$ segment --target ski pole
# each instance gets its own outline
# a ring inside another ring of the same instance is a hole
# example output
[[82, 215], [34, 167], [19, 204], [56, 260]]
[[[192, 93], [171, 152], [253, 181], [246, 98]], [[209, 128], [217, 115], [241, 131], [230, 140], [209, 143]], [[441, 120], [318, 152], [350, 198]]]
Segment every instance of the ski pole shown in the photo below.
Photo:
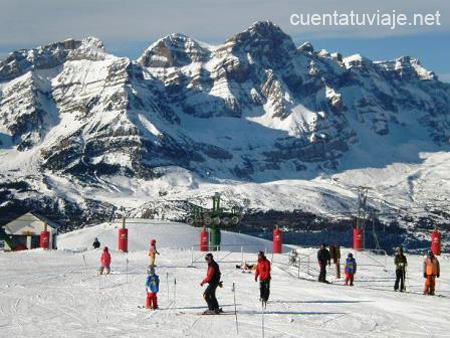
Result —
[[435, 286], [434, 295], [438, 294], [436, 292], [436, 290], [440, 289], [439, 288], [439, 278], [436, 277], [435, 280]]
[[86, 259], [84, 254], [83, 255], [83, 259], [85, 268], [85, 272], [86, 278], [88, 273], [87, 270], [87, 264]]
[[177, 281], [175, 277], [174, 280], [174, 305], [175, 311], [177, 307], [176, 306], [176, 287]]
[[169, 280], [169, 274], [166, 270], [166, 281], [167, 289], [168, 305], [170, 302], [170, 295]]
[[127, 263], [126, 271], [127, 285], [128, 283], [128, 256], [126, 261]]
[[262, 320], [261, 324], [262, 328], [262, 338], [264, 338], [264, 306], [262, 301], [261, 304], [261, 308]]
[[236, 329], [237, 335], [239, 335], [238, 326], [237, 308], [236, 303], [236, 289], [234, 281], [232, 285], [232, 289], [234, 296], [234, 301], [235, 315], [236, 325]]
[[406, 290], [406, 281], [408, 284], [408, 289], [410, 293], [411, 291], [411, 287], [408, 273], [407, 272], [407, 266], [405, 266], [404, 274], [404, 278], [405, 288]]

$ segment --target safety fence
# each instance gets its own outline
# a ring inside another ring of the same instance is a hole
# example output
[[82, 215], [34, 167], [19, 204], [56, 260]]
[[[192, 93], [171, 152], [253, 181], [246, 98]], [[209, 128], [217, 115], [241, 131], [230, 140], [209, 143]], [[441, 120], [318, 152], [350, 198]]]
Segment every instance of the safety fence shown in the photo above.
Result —
[[[216, 261], [222, 263], [237, 263], [241, 264], [245, 261], [244, 256], [249, 252], [255, 252], [262, 251], [267, 252], [267, 246], [261, 245], [251, 245], [232, 244], [228, 245], [220, 245], [220, 250], [212, 251], [208, 251], [213, 253]], [[206, 252], [201, 252], [199, 249], [199, 245], [195, 245], [191, 247], [191, 267], [198, 263], [204, 262], [204, 259]]]
[[[230, 244], [220, 245], [220, 250], [210, 251], [209, 252], [213, 253], [216, 261], [222, 263], [226, 263], [243, 264], [248, 261], [256, 261], [256, 255], [258, 251], [262, 251], [270, 258], [272, 262], [277, 261], [283, 261], [283, 256], [286, 254], [274, 254], [270, 242], [269, 245], [257, 244]], [[190, 250], [191, 252], [191, 267], [198, 263], [204, 262], [204, 257], [206, 252], [200, 252], [200, 245], [193, 245]], [[287, 246], [283, 246], [283, 251], [288, 251], [289, 247]]]
[[[380, 267], [387, 271], [387, 263], [388, 255], [386, 251], [381, 249], [366, 249], [363, 251], [354, 251], [355, 257], [363, 262], [362, 263], [358, 265], [362, 266], [365, 266]], [[367, 253], [372, 253], [376, 256], [370, 255]]]
[[[315, 279], [318, 275], [320, 270], [317, 261], [317, 250], [320, 248], [300, 248], [289, 245], [283, 245], [283, 254], [274, 254], [270, 245], [267, 246], [259, 244], [252, 245], [242, 244], [226, 244], [220, 246], [220, 250], [212, 251], [217, 262], [224, 264], [229, 263], [244, 266], [248, 263], [256, 263], [257, 259], [256, 253], [259, 251], [264, 251], [274, 267], [276, 267], [289, 274], [299, 279]], [[388, 255], [386, 251], [382, 250], [368, 250], [362, 251], [348, 250], [354, 254], [357, 261], [359, 271], [374, 269], [377, 271], [388, 273], [387, 264]], [[204, 257], [206, 252], [199, 252], [199, 245], [193, 245], [190, 250], [191, 252], [191, 259], [190, 266], [194, 266], [198, 264], [204, 263]], [[340, 278], [344, 271], [345, 265], [345, 256], [342, 260], [332, 261], [332, 267], [336, 268], [329, 271], [337, 278]]]
[[[316, 256], [318, 248], [312, 248], [306, 249], [298, 248], [294, 248], [287, 254], [281, 255], [277, 255], [277, 259], [274, 263], [283, 270], [290, 273], [292, 275], [294, 270], [297, 278], [308, 278], [317, 276], [319, 273], [319, 267]], [[365, 251], [352, 251], [357, 261], [358, 267], [362, 269], [370, 267], [378, 268], [387, 273], [387, 260], [388, 256], [386, 251], [382, 250], [367, 250]], [[345, 258], [341, 260], [339, 258], [335, 263], [332, 259], [332, 264], [336, 269], [335, 277], [339, 278], [345, 267]], [[377, 255], [375, 256], [371, 255], [370, 253]]]

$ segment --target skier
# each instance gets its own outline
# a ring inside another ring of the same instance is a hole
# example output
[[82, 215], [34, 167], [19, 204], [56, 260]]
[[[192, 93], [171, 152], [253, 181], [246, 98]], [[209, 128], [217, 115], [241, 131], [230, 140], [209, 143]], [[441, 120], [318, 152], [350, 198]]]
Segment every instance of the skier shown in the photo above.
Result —
[[326, 243], [323, 243], [317, 254], [318, 262], [320, 267], [319, 282], [328, 283], [329, 283], [326, 279], [326, 264], [331, 265], [331, 259], [330, 254], [326, 247]]
[[110, 274], [111, 255], [110, 254], [108, 249], [109, 248], [105, 246], [103, 250], [103, 252], [101, 256], [101, 266], [99, 272], [100, 275], [102, 275], [104, 270], [106, 270], [106, 274]]
[[238, 264], [236, 265], [236, 269], [238, 269], [242, 270], [243, 274], [245, 272], [251, 273], [254, 270], [256, 270], [256, 264], [249, 264], [245, 261], [240, 264]]
[[258, 251], [258, 261], [255, 274], [255, 282], [258, 281], [258, 276], [260, 283], [260, 300], [265, 308], [270, 294], [271, 267], [270, 262], [266, 257], [262, 251]]
[[350, 282], [350, 286], [353, 286], [354, 278], [355, 273], [356, 275], [357, 268], [357, 264], [355, 259], [354, 258], [352, 253], [349, 253], [347, 259], [346, 258], [345, 273], [346, 276], [345, 281], [345, 285], [348, 285]]
[[399, 283], [400, 285], [400, 292], [404, 292], [406, 290], [405, 283], [406, 272], [407, 264], [407, 259], [405, 255], [403, 253], [403, 249], [400, 245], [397, 249], [397, 253], [396, 253], [394, 261], [396, 268], [396, 279], [394, 287], [394, 291], [398, 291], [399, 289]]
[[98, 239], [99, 238], [95, 238], [93, 243], [92, 245], [94, 249], [98, 249], [101, 245], [101, 244]]
[[150, 273], [147, 278], [146, 283], [147, 295], [146, 304], [146, 308], [154, 310], [158, 309], [157, 296], [158, 291], [159, 293], [159, 286], [160, 280], [158, 275], [156, 275], [154, 266], [150, 266]]
[[159, 253], [156, 248], [156, 241], [157, 240], [153, 239], [151, 240], [151, 244], [149, 252], [150, 262], [149, 266], [152, 267], [152, 266], [156, 266], [155, 263], [156, 259], [156, 255], [159, 255]]
[[206, 301], [209, 309], [205, 311], [204, 314], [219, 314], [224, 311], [220, 310], [216, 295], [216, 290], [218, 286], [222, 287], [222, 282], [220, 281], [221, 275], [219, 265], [215, 261], [212, 254], [210, 253], [205, 255], [205, 260], [208, 265], [207, 275], [200, 284], [202, 286], [207, 283], [209, 283], [205, 291], [203, 296]]
[[426, 278], [424, 293], [430, 295], [434, 295], [435, 291], [435, 279], [440, 277], [440, 267], [439, 262], [431, 250], [430, 250], [427, 255], [424, 259], [424, 266], [423, 264], [424, 272], [424, 278]]

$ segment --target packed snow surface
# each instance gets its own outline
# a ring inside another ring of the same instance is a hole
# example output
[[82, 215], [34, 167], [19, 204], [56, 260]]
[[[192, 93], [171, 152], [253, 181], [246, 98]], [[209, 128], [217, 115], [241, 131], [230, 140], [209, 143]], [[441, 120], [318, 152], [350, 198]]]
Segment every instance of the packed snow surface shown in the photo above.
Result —
[[[316, 248], [297, 248], [302, 261], [300, 270], [288, 265], [288, 255], [270, 255], [271, 242], [239, 234], [223, 233], [223, 251], [215, 254], [221, 266], [224, 287], [218, 290], [218, 299], [226, 314], [218, 316], [198, 316], [206, 307], [202, 295], [203, 289], [199, 284], [206, 272], [203, 253], [188, 249], [198, 241], [198, 230], [176, 222], [129, 222], [130, 253], [116, 252], [118, 224], [103, 224], [59, 236], [59, 251], [34, 251], [0, 254], [0, 325], [2, 337], [256, 337], [262, 337], [262, 318], [257, 286], [252, 275], [242, 272], [234, 266], [243, 259], [250, 263], [255, 261], [255, 251], [266, 248], [273, 263], [270, 300], [264, 315], [264, 337], [449, 337], [450, 271], [448, 258], [440, 257], [442, 272], [438, 281], [436, 297], [421, 295], [423, 281], [421, 256], [408, 255], [409, 267], [406, 285], [409, 293], [396, 293], [392, 292], [394, 275], [393, 258], [371, 253], [356, 253], [359, 266], [354, 287], [345, 287], [342, 280], [335, 279], [333, 266], [329, 270], [330, 285], [316, 283], [317, 271], [315, 259]], [[157, 259], [157, 272], [161, 279], [159, 298], [160, 310], [152, 311], [138, 308], [145, 304], [145, 280], [148, 261], [147, 251], [150, 238], [156, 238], [160, 255]], [[112, 275], [97, 276], [101, 251], [90, 248], [94, 237], [98, 237], [101, 243], [110, 247], [112, 254]], [[232, 287], [234, 282], [236, 286], [236, 300], [238, 327], [237, 334]], [[241, 244], [245, 248], [244, 253], [239, 252]], [[346, 255], [349, 250], [343, 248], [342, 255]]]

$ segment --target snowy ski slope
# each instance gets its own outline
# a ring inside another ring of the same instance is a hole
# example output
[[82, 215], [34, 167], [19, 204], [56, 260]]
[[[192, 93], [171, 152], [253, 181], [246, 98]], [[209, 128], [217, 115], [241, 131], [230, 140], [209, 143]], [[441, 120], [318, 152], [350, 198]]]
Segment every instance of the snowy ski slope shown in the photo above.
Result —
[[[59, 248], [64, 250], [46, 252], [39, 250], [25, 252], [0, 254], [0, 337], [252, 337], [262, 337], [260, 306], [258, 300], [258, 286], [250, 275], [236, 269], [234, 265], [242, 259], [240, 248], [231, 253], [224, 251], [219, 254], [225, 288], [218, 290], [218, 300], [225, 311], [234, 315], [212, 316], [198, 316], [205, 306], [199, 284], [205, 273], [205, 263], [201, 258], [193, 266], [189, 247], [197, 243], [198, 230], [178, 223], [160, 222], [130, 222], [130, 251], [127, 255], [116, 251], [117, 225], [104, 224], [62, 235], [59, 240]], [[331, 272], [332, 286], [316, 283], [315, 248], [298, 248], [303, 261], [301, 270], [287, 266], [287, 255], [274, 255], [271, 296], [264, 318], [265, 337], [449, 337], [450, 271], [448, 258], [440, 257], [442, 270], [437, 292], [441, 297], [420, 296], [423, 281], [420, 256], [408, 256], [410, 264], [407, 287], [412, 293], [401, 294], [392, 292], [394, 274], [392, 257], [385, 257], [372, 254], [356, 254], [360, 265], [354, 288], [344, 287], [342, 280], [336, 280]], [[152, 312], [138, 307], [145, 304], [145, 287], [148, 242], [155, 236], [160, 253], [157, 262], [161, 283], [159, 297], [160, 311]], [[271, 242], [239, 234], [223, 233], [224, 244], [245, 245], [244, 259], [251, 262], [256, 258], [254, 252], [266, 246], [270, 251]], [[112, 274], [108, 276], [96, 276], [101, 250], [92, 250], [90, 246], [95, 236], [112, 249]], [[236, 333], [232, 287], [236, 282], [239, 334]], [[343, 255], [350, 250], [343, 249]], [[202, 254], [195, 252], [196, 258]], [[308, 274], [308, 257], [310, 261]]]

